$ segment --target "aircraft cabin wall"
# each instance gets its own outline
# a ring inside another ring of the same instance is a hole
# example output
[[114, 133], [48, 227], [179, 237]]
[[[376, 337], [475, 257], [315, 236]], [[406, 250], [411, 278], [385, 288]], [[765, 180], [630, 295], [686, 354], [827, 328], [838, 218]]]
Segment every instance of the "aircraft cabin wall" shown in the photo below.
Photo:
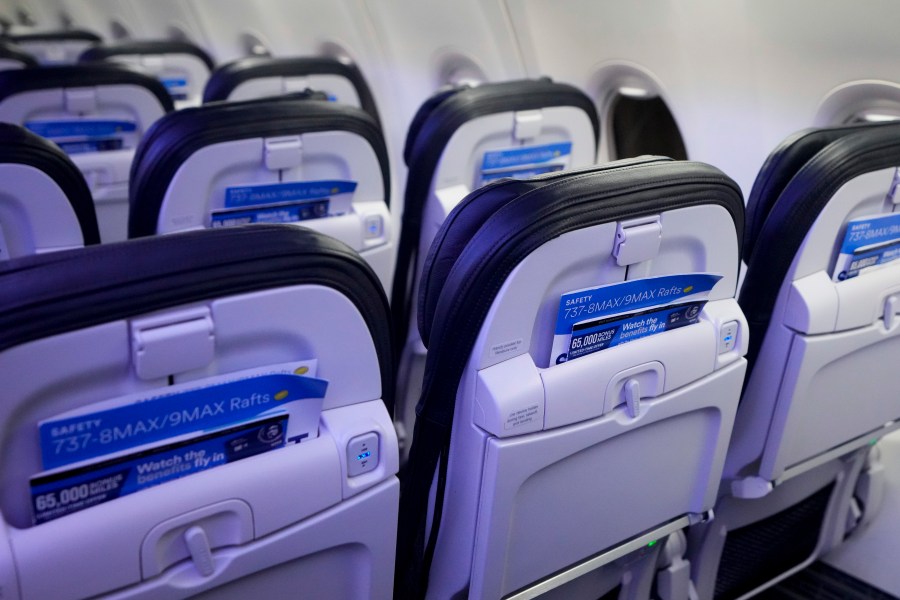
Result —
[[[408, 130], [419, 107], [435, 93], [448, 87], [545, 77], [580, 88], [595, 105], [599, 118], [598, 164], [642, 154], [666, 154], [712, 164], [738, 183], [747, 202], [761, 166], [783, 139], [804, 128], [900, 120], [900, 6], [893, 0], [824, 3], [819, 0], [637, 0], [0, 0], [0, 26], [14, 33], [82, 29], [96, 33], [106, 42], [152, 40], [188, 41], [207, 52], [217, 66], [246, 57], [330, 57], [357, 65], [373, 93], [389, 159], [390, 240], [399, 241], [408, 169], [403, 154]], [[900, 574], [882, 559], [896, 555], [895, 532], [900, 532], [900, 437], [896, 433], [881, 444], [883, 460], [890, 470], [884, 506], [866, 537], [852, 540], [828, 559], [900, 597]], [[890, 550], [869, 561], [873, 548]], [[629, 139], [621, 133], [632, 127], [640, 133]], [[665, 143], [652, 133], [666, 129]]]

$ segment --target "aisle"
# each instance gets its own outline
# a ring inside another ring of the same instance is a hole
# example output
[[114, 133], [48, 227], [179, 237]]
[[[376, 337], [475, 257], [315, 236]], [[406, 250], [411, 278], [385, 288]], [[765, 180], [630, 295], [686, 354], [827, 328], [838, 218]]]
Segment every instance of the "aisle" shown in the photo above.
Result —
[[900, 569], [898, 569], [898, 544], [900, 544], [900, 432], [896, 432], [883, 439], [880, 443], [886, 478], [885, 493], [882, 503], [881, 511], [867, 528], [849, 539], [841, 546], [824, 558], [825, 562], [857, 578], [867, 582], [900, 598]]

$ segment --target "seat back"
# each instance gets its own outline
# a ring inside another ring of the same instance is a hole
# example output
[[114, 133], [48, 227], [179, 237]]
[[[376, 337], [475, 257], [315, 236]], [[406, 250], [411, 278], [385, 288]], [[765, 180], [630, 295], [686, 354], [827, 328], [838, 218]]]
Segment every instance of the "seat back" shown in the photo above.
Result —
[[[867, 443], [892, 429], [900, 411], [892, 390], [900, 388], [900, 381], [888, 357], [900, 349], [900, 329], [893, 314], [900, 309], [900, 262], [891, 263], [900, 245], [900, 217], [895, 216], [896, 161], [900, 158], [900, 146], [891, 140], [900, 130], [898, 123], [814, 130], [795, 135], [777, 150], [757, 179], [749, 208], [757, 228], [748, 235], [752, 249], [740, 301], [752, 328], [750, 354], [751, 367], [725, 475], [734, 481], [732, 491], [740, 496], [764, 494], [767, 488]], [[793, 153], [801, 159], [780, 161], [776, 157]], [[768, 181], [782, 181], [782, 185], [767, 186]]]
[[0, 121], [20, 125], [54, 142], [67, 152], [84, 175], [93, 194], [102, 242], [126, 239], [128, 174], [138, 140], [153, 122], [172, 109], [172, 102], [164, 87], [156, 79], [123, 66], [108, 64], [94, 64], [0, 72]]
[[396, 440], [390, 419], [391, 371], [386, 298], [374, 273], [350, 248], [322, 234], [294, 227], [260, 226], [157, 237], [8, 261], [0, 269], [0, 372], [6, 390], [0, 413], [0, 563], [2, 588], [19, 590], [22, 597], [70, 600], [108, 595], [129, 598], [190, 597], [238, 599], [260, 593], [285, 598], [303, 587], [331, 598], [385, 598], [390, 596], [398, 497]]
[[3, 39], [14, 43], [36, 59], [39, 64], [46, 66], [68, 65], [76, 63], [79, 56], [89, 47], [102, 41], [100, 37], [91, 31], [73, 29], [62, 31], [41, 31], [11, 32], [3, 35]]
[[472, 190], [503, 177], [527, 178], [536, 174], [586, 166], [595, 163], [599, 131], [597, 115], [592, 101], [575, 87], [542, 79], [456, 87], [440, 92], [424, 103], [414, 118], [407, 136], [404, 157], [409, 168], [398, 251], [397, 270], [391, 296], [398, 365], [398, 417], [402, 446], [407, 450], [403, 437], [411, 433], [414, 420], [414, 408], [421, 386], [424, 352], [417, 330], [415, 300], [424, 259], [437, 231], [453, 208]]
[[441, 227], [425, 261], [419, 300], [420, 335], [429, 350], [413, 443], [403, 482], [396, 596], [450, 597], [466, 589], [471, 597], [497, 598], [549, 589], [600, 569], [615, 569], [615, 559], [639, 550], [699, 519], [713, 506], [746, 365], [747, 327], [735, 298], [744, 207], [737, 184], [709, 165], [643, 158], [570, 172], [545, 174], [526, 181], [503, 180], [463, 198]]
[[4, 42], [0, 44], [0, 70], [18, 69], [37, 66], [38, 64], [34, 57], [12, 43]]
[[161, 40], [145, 40], [93, 46], [80, 55], [79, 62], [113, 61], [123, 63], [143, 70], [158, 78], [168, 91], [176, 107], [196, 106], [200, 104], [204, 87], [214, 67], [212, 59], [205, 51], [193, 44], [183, 41]]
[[380, 129], [367, 114], [355, 108], [293, 96], [232, 103], [217, 103], [175, 112], [157, 124], [139, 147], [132, 171], [129, 234], [134, 237], [207, 227], [225, 227], [237, 224], [263, 222], [301, 223], [344, 241], [363, 255], [386, 285], [389, 280], [393, 256], [388, 213], [389, 179], [386, 149]]
[[92, 197], [81, 173], [68, 157], [55, 145], [19, 126], [0, 123], [0, 260], [99, 243], [99, 235]]
[[754, 182], [747, 206], [747, 225], [742, 259], [749, 264], [759, 235], [769, 215], [778, 199], [793, 177], [804, 165], [829, 144], [851, 133], [863, 130], [867, 127], [864, 123], [826, 128], [812, 128], [799, 131], [785, 139], [767, 158]]
[[[749, 264], [739, 300], [751, 326], [750, 368], [727, 457], [715, 521], [691, 529], [689, 552], [698, 598], [727, 600], [753, 594], [803, 569], [841, 543], [852, 529], [870, 519], [880, 502], [877, 470], [866, 465], [870, 445], [897, 426], [898, 410], [894, 391], [900, 384], [888, 358], [900, 348], [891, 297], [900, 291], [900, 263], [889, 262], [897, 254], [899, 225], [894, 202], [900, 146], [895, 142], [900, 123], [804, 130], [787, 138], [770, 156], [759, 173], [750, 198], [745, 259]], [[770, 544], [766, 540], [791, 539], [791, 544]]]
[[216, 69], [210, 77], [203, 94], [203, 102], [224, 101], [239, 101], [312, 89], [325, 92], [330, 100], [360, 108], [369, 113], [376, 122], [380, 122], [373, 95], [361, 71], [355, 64], [328, 57], [249, 57], [230, 62]]

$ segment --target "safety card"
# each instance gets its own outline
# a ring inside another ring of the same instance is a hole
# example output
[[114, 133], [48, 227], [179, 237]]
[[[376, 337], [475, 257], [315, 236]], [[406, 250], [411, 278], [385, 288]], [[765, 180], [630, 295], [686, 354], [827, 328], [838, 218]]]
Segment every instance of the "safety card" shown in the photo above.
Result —
[[298, 181], [229, 187], [224, 191], [224, 209], [211, 211], [211, 227], [225, 227], [256, 223], [290, 223], [329, 216], [335, 216], [352, 212], [352, 197], [357, 187], [357, 182], [342, 180], [324, 180], [322, 181]]
[[893, 261], [900, 257], [900, 213], [889, 213], [853, 219], [848, 222], [844, 237], [832, 276], [833, 281], [841, 281], [854, 277], [867, 270]]
[[55, 142], [65, 153], [72, 154], [117, 150], [136, 147], [138, 139], [137, 125], [134, 121], [119, 119], [55, 119], [51, 120], [36, 120], [24, 122], [24, 126], [34, 133]]
[[159, 80], [166, 89], [173, 101], [182, 101], [188, 99], [188, 81], [186, 77], [178, 75], [173, 75], [169, 76], [160, 76]]
[[316, 361], [304, 361], [248, 370], [101, 402], [40, 422], [39, 429], [43, 471], [31, 478], [34, 521], [40, 523], [165, 482], [305, 440], [317, 437], [320, 413], [329, 382], [314, 377]]
[[709, 293], [722, 276], [708, 273], [695, 273], [663, 276], [621, 282], [569, 292], [561, 296], [551, 352], [551, 363], [558, 364], [632, 341], [698, 322], [699, 316], [709, 297]]
[[37, 525], [156, 485], [262, 453], [285, 445], [285, 431], [288, 419], [287, 415], [279, 415], [242, 424], [177, 442], [151, 447], [144, 450], [67, 469], [42, 473], [30, 479], [33, 512], [33, 523]]
[[568, 167], [571, 154], [572, 142], [562, 142], [540, 145], [524, 146], [485, 152], [482, 162], [480, 177], [480, 186], [501, 178], [523, 179], [551, 172], [563, 170]]

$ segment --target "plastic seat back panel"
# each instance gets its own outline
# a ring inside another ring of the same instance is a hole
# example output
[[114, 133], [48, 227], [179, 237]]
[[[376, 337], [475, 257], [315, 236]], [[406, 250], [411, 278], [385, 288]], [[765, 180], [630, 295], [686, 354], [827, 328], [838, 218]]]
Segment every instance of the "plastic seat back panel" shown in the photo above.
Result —
[[213, 61], [202, 49], [187, 42], [164, 40], [150, 40], [137, 42], [124, 42], [108, 45], [93, 46], [79, 57], [80, 62], [102, 61], [107, 60], [131, 66], [149, 73], [160, 80], [171, 96], [176, 108], [199, 105], [201, 101], [203, 89], [213, 67]]
[[[769, 433], [770, 441], [761, 464], [761, 474], [769, 480], [777, 479], [787, 469], [833, 448], [871, 432], [875, 436], [880, 436], [885, 425], [897, 420], [900, 412], [896, 391], [900, 389], [900, 373], [895, 369], [885, 369], [883, 364], [886, 356], [895, 356], [900, 350], [900, 326], [887, 333], [880, 323], [848, 332], [814, 336], [795, 336], [785, 370], [788, 374], [782, 384], [778, 408], [790, 405], [789, 412], [777, 412]], [[827, 426], [810, 427], [811, 423], [828, 422]], [[860, 401], [847, 401], [854, 398]]]
[[[368, 115], [357, 109], [293, 96], [234, 103], [216, 103], [175, 113], [155, 130], [137, 152], [132, 196], [131, 236], [136, 236], [247, 223], [287, 222], [323, 232], [353, 247], [374, 267], [385, 286], [390, 282], [393, 266], [393, 251], [388, 196], [390, 188], [383, 135]], [[268, 107], [284, 116], [281, 120], [264, 119]]]
[[240, 101], [269, 96], [274, 96], [311, 89], [324, 92], [328, 100], [360, 108], [370, 114], [376, 122], [381, 123], [373, 95], [359, 67], [350, 62], [329, 57], [300, 56], [296, 57], [248, 57], [225, 64], [215, 70], [204, 89], [203, 102], [222, 101]]
[[0, 260], [31, 254], [78, 247], [99, 243], [99, 235], [93, 201], [90, 191], [77, 167], [57, 146], [19, 126], [0, 123], [0, 181], [3, 187], [0, 196]]
[[[432, 404], [449, 392], [432, 378], [458, 357], [441, 344], [455, 349], [475, 310], [485, 312], [457, 385], [447, 463], [446, 495], [429, 579], [428, 598], [445, 597], [465, 588], [474, 597], [499, 597], [679, 518], [694, 519], [713, 507], [746, 366], [747, 326], [734, 298], [744, 204], [721, 200], [684, 204], [692, 192], [677, 185], [681, 164], [646, 158], [497, 186], [510, 190], [511, 197], [470, 234], [466, 211], [494, 189], [487, 187], [465, 199], [444, 225], [427, 260], [428, 293], [439, 298], [421, 322], [431, 324], [423, 417], [431, 407], [441, 416], [444, 405]], [[700, 271], [723, 275], [713, 286], [697, 323], [561, 362], [548, 360], [561, 294], [596, 285], [627, 282], [632, 274], [675, 275]], [[621, 267], [613, 255], [617, 230], [632, 219], [653, 217], [661, 221], [659, 251]], [[622, 215], [604, 222], [586, 208], [626, 183], [639, 199], [610, 196], [621, 203]], [[475, 297], [473, 273], [486, 278], [484, 261], [498, 261], [511, 270], [499, 281], [493, 272], [490, 285], [498, 288]], [[621, 385], [631, 378], [640, 380], [639, 407], [629, 406]], [[720, 351], [721, 328], [730, 321], [737, 325], [737, 339], [732, 347]], [[515, 261], [507, 254], [532, 235], [544, 241]], [[671, 171], [672, 194], [656, 196], [655, 177]], [[593, 189], [586, 185], [606, 177], [609, 187]], [[663, 475], [667, 491], [664, 502], [658, 495]], [[464, 240], [453, 239], [455, 225], [465, 232]], [[411, 465], [415, 473], [417, 444], [415, 437]], [[445, 318], [460, 319], [451, 332]], [[654, 174], [653, 181], [639, 179], [641, 173]], [[564, 221], [568, 230], [551, 235]], [[583, 206], [584, 215], [568, 217]], [[472, 287], [471, 298], [460, 286]], [[673, 203], [653, 202], [664, 196]]]
[[710, 476], [722, 471], [721, 439], [727, 438], [744, 372], [743, 364], [734, 364], [698, 385], [690, 386], [646, 403], [645, 412], [634, 421], [620, 410], [599, 419], [531, 436], [489, 440], [486, 454], [474, 560], [472, 589], [485, 597], [500, 597], [652, 528], [687, 513], [701, 514], [712, 504], [717, 486], [709, 484]]
[[39, 252], [81, 247], [85, 243], [78, 219], [60, 187], [45, 173], [33, 167], [13, 164], [0, 164], [0, 181], [4, 182], [4, 188], [0, 195], [0, 260]]
[[[5, 327], [0, 374], [8, 389], [0, 409], [0, 511], [3, 521], [0, 543], [14, 556], [12, 573], [0, 572], [3, 584], [22, 590], [23, 597], [77, 599], [106, 594], [113, 598], [187, 597], [207, 591], [217, 597], [238, 598], [256, 578], [276, 596], [295, 589], [298, 576], [317, 586], [324, 576], [343, 581], [322, 586], [348, 598], [390, 596], [398, 495], [396, 438], [382, 394], [390, 395], [384, 321], [385, 300], [374, 275], [348, 248], [317, 234], [289, 228], [257, 227], [156, 238], [96, 248], [100, 254], [59, 253], [9, 262], [0, 274], [20, 279], [46, 302], [27, 301], [6, 290], [7, 320], [28, 310], [33, 318]], [[96, 410], [96, 403], [131, 393], [164, 394], [172, 383], [203, 387], [207, 378], [251, 369], [270, 374], [276, 365], [314, 359], [318, 377], [330, 380], [315, 437], [142, 489], [33, 525], [30, 478], [43, 469], [37, 424], [71, 410]], [[155, 344], [183, 338], [186, 314], [207, 313], [212, 357], [200, 359], [187, 352], [161, 358], [185, 366], [168, 377], [141, 370], [156, 353]], [[379, 460], [372, 470], [354, 476], [350, 471], [349, 441], [374, 432]], [[209, 546], [208, 567], [185, 543], [199, 529]], [[33, 316], [55, 303], [66, 303], [72, 314]], [[105, 293], [123, 296], [100, 309], [86, 298]], [[108, 265], [112, 257], [129, 266], [127, 270]], [[54, 577], [46, 577], [46, 564], [55, 564]], [[172, 261], [178, 249], [195, 251]], [[119, 283], [104, 287], [106, 277]]]
[[[748, 474], [755, 469], [765, 479], [776, 480], [790, 469], [829, 450], [866, 435], [884, 433], [884, 425], [900, 417], [900, 406], [890, 393], [898, 384], [888, 358], [897, 345], [898, 324], [886, 328], [883, 315], [888, 298], [900, 292], [900, 265], [890, 264], [844, 281], [835, 281], [832, 276], [847, 220], [895, 211], [889, 192], [894, 184], [895, 168], [864, 173], [845, 182], [821, 208], [780, 288], [759, 356], [759, 369], [752, 369], [726, 472]], [[756, 468], [749, 463], [754, 454], [763, 458]], [[860, 398], [860, 402], [846, 402], [849, 397]], [[765, 428], [766, 436], [759, 436], [758, 429]]]
[[[128, 189], [129, 171], [136, 147], [144, 132], [172, 106], [168, 99], [163, 103], [158, 95], [164, 93], [159, 83], [149, 77], [127, 70], [93, 66], [89, 67], [76, 66], [50, 71], [46, 89], [36, 85], [41, 81], [20, 76], [30, 73], [9, 73], [13, 86], [0, 101], [0, 120], [20, 125], [59, 144], [84, 175], [93, 196], [102, 242], [119, 241], [127, 238]], [[69, 93], [87, 95], [86, 106], [73, 110]], [[89, 128], [86, 132], [74, 130], [83, 127]]]
[[228, 96], [228, 101], [239, 101], [280, 94], [295, 90], [311, 89], [324, 91], [329, 97], [340, 103], [362, 108], [358, 94], [352, 83], [341, 75], [312, 74], [298, 77], [279, 76], [262, 77], [240, 82]]
[[[510, 91], [502, 106], [489, 110], [475, 102], [470, 102], [471, 117], [459, 124], [446, 138], [434, 142], [443, 145], [433, 164], [422, 164], [415, 176], [416, 185], [429, 184], [421, 197], [407, 195], [406, 202], [416, 204], [405, 210], [405, 214], [418, 212], [419, 216], [404, 223], [404, 227], [415, 228], [416, 232], [401, 232], [401, 243], [411, 245], [416, 238], [417, 249], [409, 256], [411, 264], [397, 264], [401, 279], [395, 283], [392, 301], [396, 307], [395, 337], [402, 338], [400, 362], [398, 374], [400, 393], [398, 422], [411, 432], [414, 419], [413, 410], [420, 390], [425, 359], [424, 347], [416, 326], [419, 316], [417, 302], [421, 275], [430, 246], [444, 221], [462, 199], [473, 190], [504, 177], [526, 177], [556, 170], [581, 168], [594, 164], [596, 157], [595, 113], [572, 101], [571, 88], [561, 85], [555, 92], [566, 100], [547, 98], [545, 107], [535, 103], [527, 110], [501, 110], [522, 101], [514, 91], [515, 81], [496, 85], [500, 88], [507, 86]], [[435, 94], [422, 108], [410, 128], [405, 153], [409, 165], [420, 164], [425, 158], [424, 141], [441, 122], [441, 103], [453, 100], [454, 95], [464, 96], [474, 91], [462, 89]], [[543, 82], [519, 82], [525, 89], [522, 95], [526, 102], [529, 93], [552, 90], [553, 84]], [[534, 165], [516, 158], [516, 152], [533, 158]]]
[[[746, 365], [738, 358], [742, 345], [723, 356], [718, 353], [718, 326], [731, 318], [746, 326], [733, 298], [738, 253], [731, 216], [720, 206], [700, 206], [664, 212], [660, 253], [647, 263], [624, 268], [598, 260], [598, 248], [612, 248], [617, 223], [576, 230], [549, 242], [523, 260], [504, 284], [487, 317], [469, 367], [478, 369], [472, 396], [461, 392], [464, 409], [476, 426], [493, 434], [487, 438], [477, 511], [471, 590], [485, 597], [499, 597], [684, 514], [700, 514], [713, 506]], [[715, 285], [701, 323], [605, 350], [561, 364], [544, 362], [561, 293], [582, 286], [589, 273], [599, 272], [604, 282], [624, 281], [629, 271], [655, 271], [655, 275], [683, 272], [686, 255], [691, 269], [729, 274]], [[622, 374], [652, 365], [659, 365], [658, 389], [643, 389], [650, 396], [637, 419], [630, 417], [622, 399]], [[509, 392], [522, 400], [495, 408], [481, 384], [489, 379], [519, 383], [524, 391]], [[499, 413], [501, 422], [505, 414], [534, 413], [534, 423], [503, 425], [484, 416]], [[732, 235], [716, 236], [716, 226], [697, 232], [697, 221], [729, 227]], [[498, 352], [504, 340], [516, 340], [516, 351]], [[660, 481], [666, 481], [666, 502], [660, 502], [657, 494]], [[676, 255], [672, 260], [659, 260], [667, 250]], [[444, 508], [450, 513], [469, 510], [456, 506]], [[678, 453], [667, 452], [673, 445], [682, 448]], [[504, 373], [491, 378], [490, 373], [499, 369]], [[538, 361], [528, 355], [537, 350]]]

